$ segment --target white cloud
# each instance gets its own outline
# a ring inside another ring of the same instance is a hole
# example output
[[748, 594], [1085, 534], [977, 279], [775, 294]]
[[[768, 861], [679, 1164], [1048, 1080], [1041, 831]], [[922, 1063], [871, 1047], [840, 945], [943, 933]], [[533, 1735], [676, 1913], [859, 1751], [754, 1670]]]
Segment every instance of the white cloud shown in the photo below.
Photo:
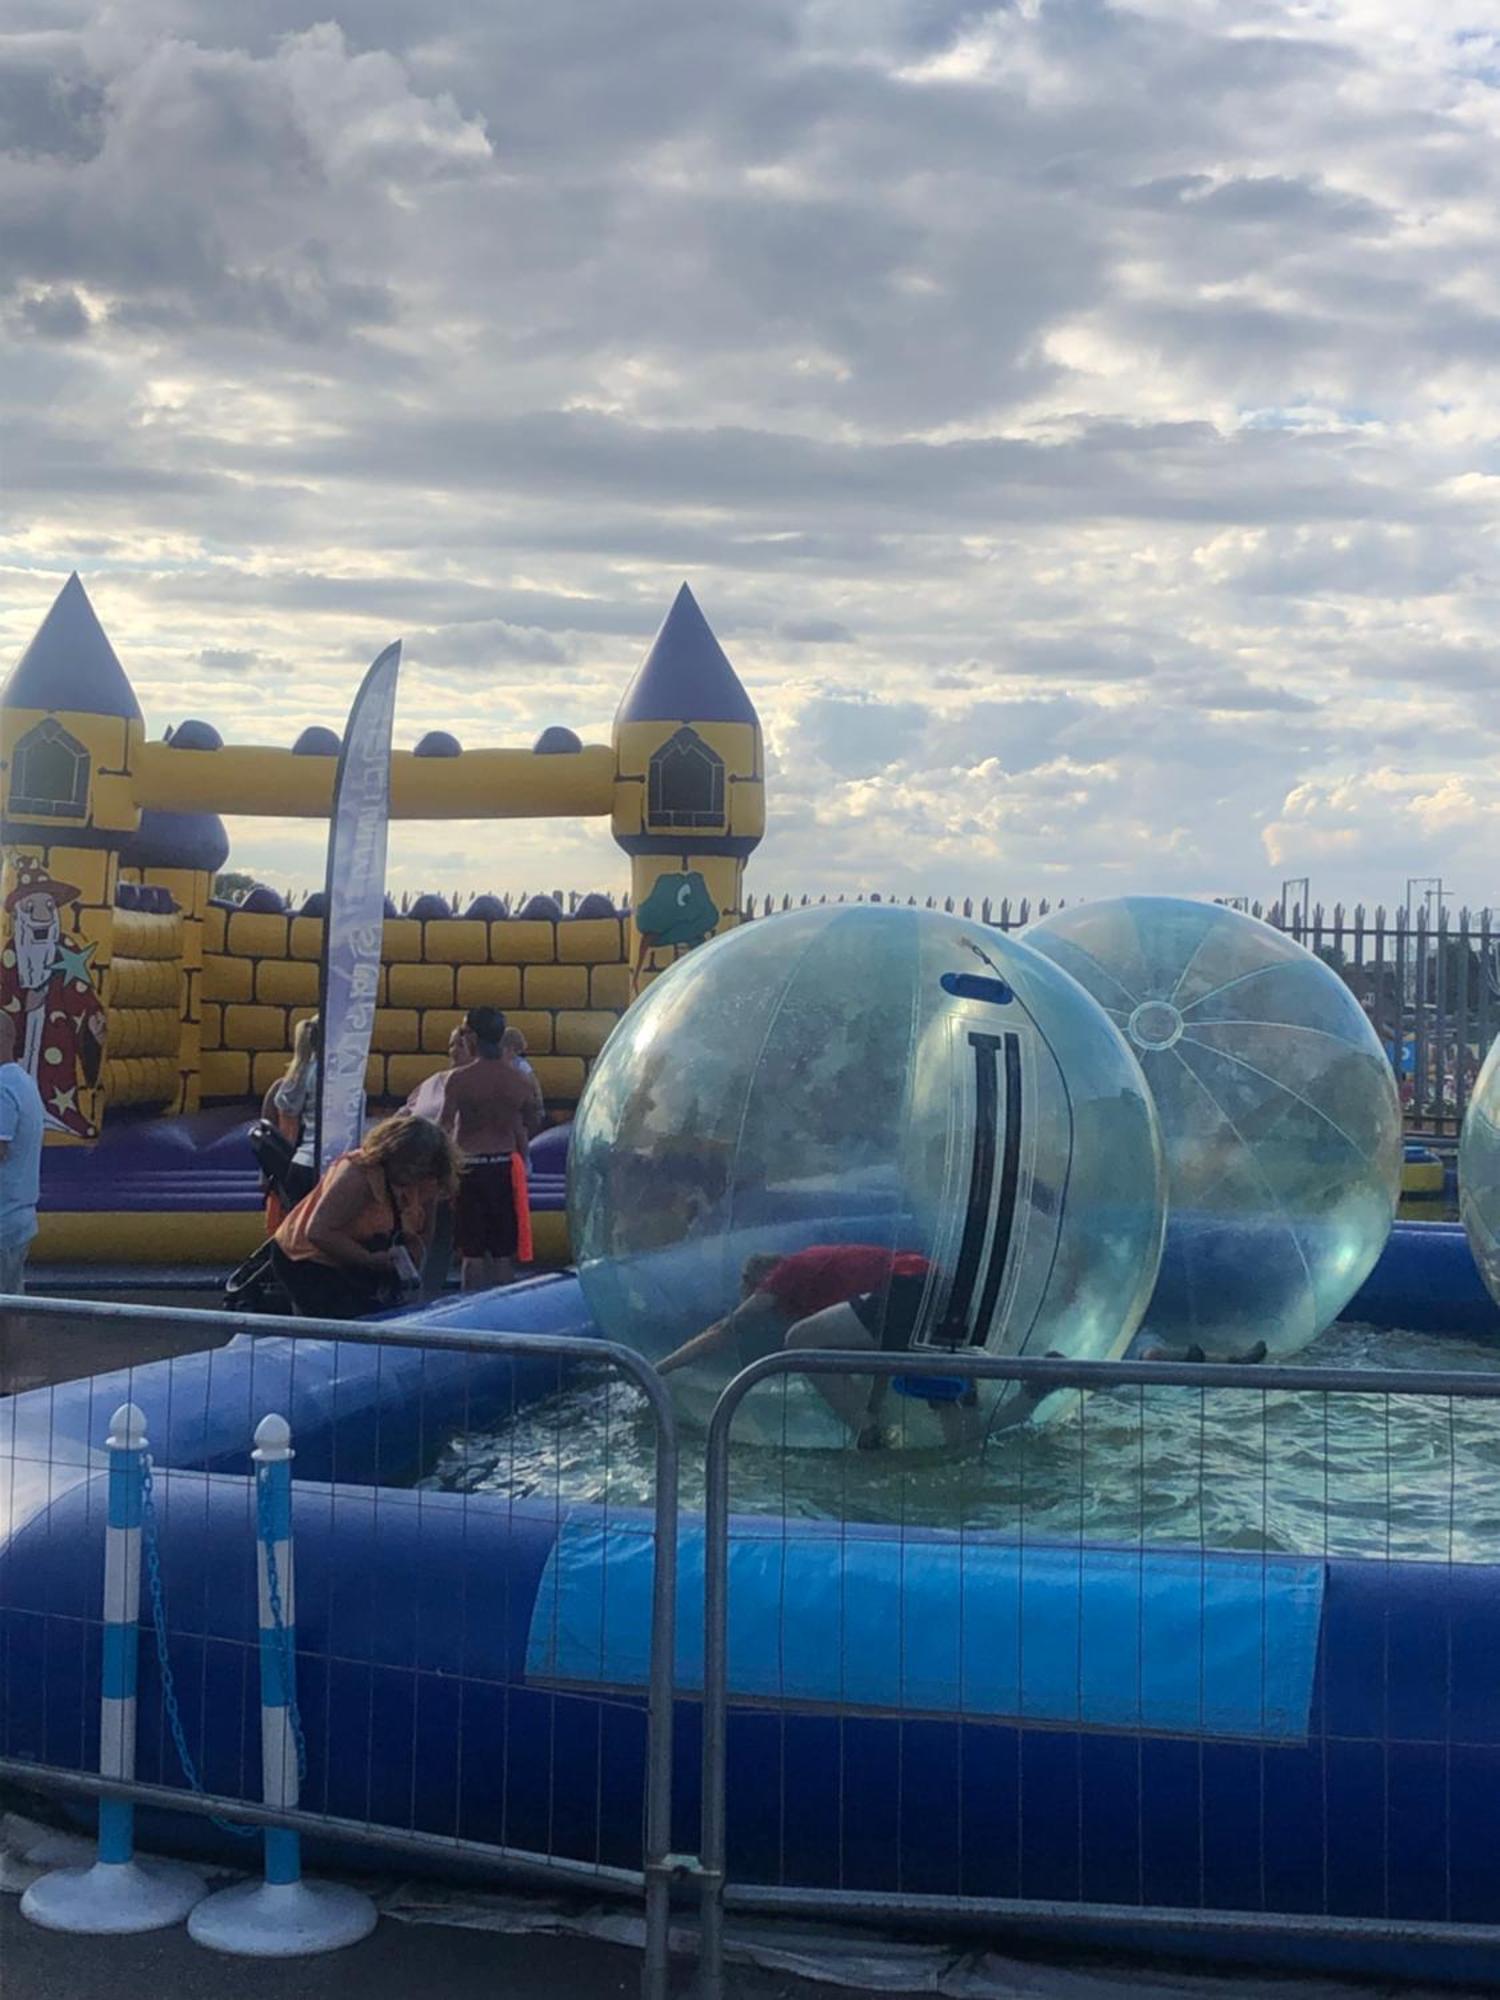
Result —
[[[765, 715], [775, 777], [758, 885], [1000, 891], [1266, 887], [1268, 872], [1311, 872], [1324, 893], [1397, 893], [1405, 873], [1443, 871], [1464, 895], [1491, 900], [1500, 600], [1495, 578], [1500, 52], [1454, 1], [1143, 0], [992, 7], [959, 0], [625, 0], [618, 6], [375, 0], [337, 28], [290, 0], [239, 13], [190, 0], [33, 0], [0, 45], [0, 403], [8, 525], [0, 535], [0, 645], [18, 652], [68, 568], [80, 567], [157, 728], [196, 711], [231, 736], [288, 742], [307, 721], [338, 722], [362, 662], [395, 631], [408, 639], [403, 739], [440, 724], [467, 742], [528, 741], [551, 720], [597, 737], [679, 578], [686, 573]], [[392, 866], [406, 886], [595, 885], [626, 873], [601, 828], [402, 829]], [[316, 829], [238, 828], [273, 875], [316, 876]]]

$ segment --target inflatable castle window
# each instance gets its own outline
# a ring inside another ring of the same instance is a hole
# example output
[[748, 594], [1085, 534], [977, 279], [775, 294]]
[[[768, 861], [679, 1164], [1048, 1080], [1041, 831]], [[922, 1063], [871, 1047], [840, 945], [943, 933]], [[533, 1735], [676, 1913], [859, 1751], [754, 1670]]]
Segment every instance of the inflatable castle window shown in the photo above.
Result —
[[90, 761], [88, 749], [53, 717], [48, 717], [31, 729], [16, 745], [10, 791], [10, 810], [42, 817], [76, 817], [82, 813], [88, 790]]
[[654, 827], [693, 828], [722, 825], [724, 814], [724, 761], [691, 727], [684, 726], [652, 758], [649, 771], [649, 820]]

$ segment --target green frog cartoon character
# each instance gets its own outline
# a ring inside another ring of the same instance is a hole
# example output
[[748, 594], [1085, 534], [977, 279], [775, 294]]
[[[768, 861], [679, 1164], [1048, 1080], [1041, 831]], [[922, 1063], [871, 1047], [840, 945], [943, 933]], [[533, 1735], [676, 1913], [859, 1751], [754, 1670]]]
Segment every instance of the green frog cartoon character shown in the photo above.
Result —
[[640, 943], [633, 977], [638, 987], [648, 957], [660, 950], [690, 948], [703, 942], [718, 924], [721, 912], [710, 894], [702, 874], [695, 870], [660, 876], [634, 914]]

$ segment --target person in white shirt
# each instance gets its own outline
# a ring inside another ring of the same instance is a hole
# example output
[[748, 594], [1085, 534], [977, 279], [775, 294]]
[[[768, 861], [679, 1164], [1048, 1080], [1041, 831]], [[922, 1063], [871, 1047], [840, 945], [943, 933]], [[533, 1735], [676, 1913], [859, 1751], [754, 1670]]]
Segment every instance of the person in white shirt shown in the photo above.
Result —
[[315, 1153], [315, 1137], [319, 1078], [320, 1022], [316, 1015], [299, 1021], [294, 1034], [292, 1060], [286, 1072], [266, 1093], [261, 1115], [276, 1126], [295, 1150], [286, 1181], [287, 1207], [293, 1206], [315, 1187], [318, 1177]]
[[535, 1136], [545, 1123], [545, 1109], [540, 1085], [533, 1067], [526, 1058], [527, 1044], [524, 1034], [519, 1028], [508, 1026], [501, 1042], [502, 1054], [527, 1081], [531, 1092], [531, 1102], [525, 1114], [528, 1133]]
[[0, 1295], [20, 1295], [25, 1289], [25, 1262], [37, 1229], [37, 1209], [45, 1111], [32, 1075], [15, 1061], [16, 1027], [12, 1014], [0, 1012]]
[[[411, 1114], [440, 1122], [446, 1077], [455, 1069], [475, 1060], [477, 1053], [474, 1037], [465, 1022], [453, 1027], [448, 1043], [449, 1070], [438, 1070], [414, 1089], [407, 1099], [405, 1109]], [[423, 1269], [422, 1299], [427, 1303], [441, 1296], [446, 1289], [453, 1256], [453, 1210], [450, 1201], [439, 1202], [432, 1240]]]

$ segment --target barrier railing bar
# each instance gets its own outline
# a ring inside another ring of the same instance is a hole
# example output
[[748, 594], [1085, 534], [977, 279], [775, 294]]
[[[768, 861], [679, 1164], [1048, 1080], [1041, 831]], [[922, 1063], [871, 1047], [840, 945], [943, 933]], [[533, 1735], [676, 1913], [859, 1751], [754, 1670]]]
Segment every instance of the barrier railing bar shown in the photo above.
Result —
[[[215, 1328], [262, 1339], [333, 1340], [354, 1344], [547, 1358], [600, 1365], [618, 1372], [639, 1389], [651, 1407], [655, 1428], [654, 1543], [642, 1871], [627, 1878], [644, 1887], [645, 1933], [642, 1985], [645, 2000], [665, 2000], [669, 1975], [670, 1892], [673, 1878], [693, 1863], [673, 1854], [671, 1836], [672, 1758], [679, 1463], [676, 1417], [669, 1393], [653, 1366], [634, 1350], [592, 1337], [451, 1328], [419, 1321], [341, 1321], [52, 1299], [0, 1295], [0, 1312], [7, 1310], [94, 1328], [99, 1324]], [[335, 1824], [313, 1815], [286, 1812], [270, 1822], [315, 1832]], [[466, 1851], [468, 1844], [439, 1839], [435, 1851], [451, 1854]], [[508, 1850], [475, 1844], [473, 1854], [495, 1861]], [[583, 1880], [605, 1879], [597, 1869], [586, 1869]], [[184, 1795], [161, 1787], [165, 1798], [182, 1802]], [[406, 1843], [420, 1836], [394, 1829]]]
[[737, 1406], [748, 1392], [768, 1377], [790, 1374], [851, 1374], [869, 1376], [971, 1375], [977, 1378], [1093, 1389], [1127, 1385], [1305, 1390], [1322, 1392], [1468, 1398], [1479, 1401], [1500, 1399], [1500, 1372], [1350, 1367], [1308, 1367], [1267, 1362], [1255, 1363], [1122, 1360], [1102, 1361], [995, 1356], [981, 1350], [891, 1352], [872, 1349], [781, 1350], [757, 1359], [726, 1384], [707, 1433], [712, 1450], [715, 1425], [726, 1402]]
[[[91, 1325], [97, 1322], [190, 1328], [214, 1326], [254, 1338], [290, 1337], [296, 1339], [336, 1340], [357, 1345], [377, 1345], [477, 1352], [511, 1352], [583, 1359], [608, 1355], [651, 1397], [655, 1370], [635, 1351], [595, 1337], [451, 1327], [420, 1320], [351, 1321], [132, 1304], [113, 1301], [81, 1301], [28, 1293], [0, 1296], [0, 1310]], [[188, 1358], [186, 1353], [160, 1357], [163, 1362]]]
[[486, 1842], [316, 1813], [302, 1808], [282, 1810], [227, 1795], [192, 1792], [147, 1781], [124, 1781], [10, 1757], [0, 1757], [0, 1779], [32, 1790], [128, 1800], [144, 1807], [235, 1821], [252, 1826], [286, 1827], [311, 1838], [407, 1852], [424, 1857], [445, 1857], [473, 1861], [555, 1886], [560, 1879], [592, 1891], [608, 1889], [638, 1897], [646, 1881], [645, 1872], [607, 1863], [591, 1864]]
[[768, 1916], [846, 1915], [899, 1920], [904, 1924], [996, 1921], [1095, 1930], [1127, 1927], [1131, 1930], [1226, 1935], [1258, 1933], [1364, 1943], [1435, 1943], [1487, 1948], [1500, 1945], [1500, 1925], [1413, 1921], [1376, 1917], [1352, 1917], [1255, 1909], [1205, 1910], [1154, 1905], [1080, 1903], [839, 1889], [809, 1890], [777, 1886], [735, 1885], [725, 1887], [725, 1904], [741, 1914]]
[[[704, 1551], [704, 1635], [700, 1869], [700, 2000], [724, 2000], [724, 1913], [730, 1894], [727, 1875], [728, 1568], [731, 1431], [739, 1409], [752, 1390], [775, 1378], [837, 1374], [880, 1378], [954, 1375], [1055, 1387], [1102, 1389], [1126, 1385], [1250, 1390], [1302, 1390], [1326, 1396], [1341, 1394], [1448, 1397], [1476, 1401], [1500, 1401], [1500, 1374], [1432, 1370], [1323, 1368], [1267, 1363], [1100, 1361], [995, 1356], [978, 1350], [950, 1352], [782, 1349], [754, 1360], [725, 1386], [710, 1417], [705, 1448]], [[1500, 1940], [1500, 1927], [1308, 1916], [1293, 1912], [1162, 1910], [1144, 1906], [1052, 1903], [855, 1891], [736, 1885], [731, 1900], [742, 1911], [900, 1916], [969, 1912], [977, 1918], [1186, 1930], [1246, 1930], [1354, 1939], [1488, 1943]]]
[[[1042, 1357], [996, 1357], [983, 1352], [838, 1350], [781, 1350], [757, 1359], [727, 1385], [722, 1395], [739, 1399], [769, 1374], [954, 1375], [961, 1360], [963, 1372], [986, 1378], [1094, 1389], [1126, 1385], [1305, 1390], [1333, 1393], [1425, 1395], [1487, 1401], [1500, 1397], [1500, 1376], [1478, 1371], [1295, 1366], [1267, 1361], [1248, 1366], [1229, 1362], [1089, 1361]], [[79, 1323], [99, 1320], [141, 1324], [217, 1325], [254, 1338], [284, 1337], [474, 1352], [503, 1352], [586, 1361], [606, 1358], [643, 1390], [657, 1414], [671, 1410], [670, 1396], [653, 1367], [636, 1351], [598, 1337], [454, 1328], [421, 1320], [343, 1321], [59, 1299], [25, 1294], [0, 1297], [0, 1309]]]

